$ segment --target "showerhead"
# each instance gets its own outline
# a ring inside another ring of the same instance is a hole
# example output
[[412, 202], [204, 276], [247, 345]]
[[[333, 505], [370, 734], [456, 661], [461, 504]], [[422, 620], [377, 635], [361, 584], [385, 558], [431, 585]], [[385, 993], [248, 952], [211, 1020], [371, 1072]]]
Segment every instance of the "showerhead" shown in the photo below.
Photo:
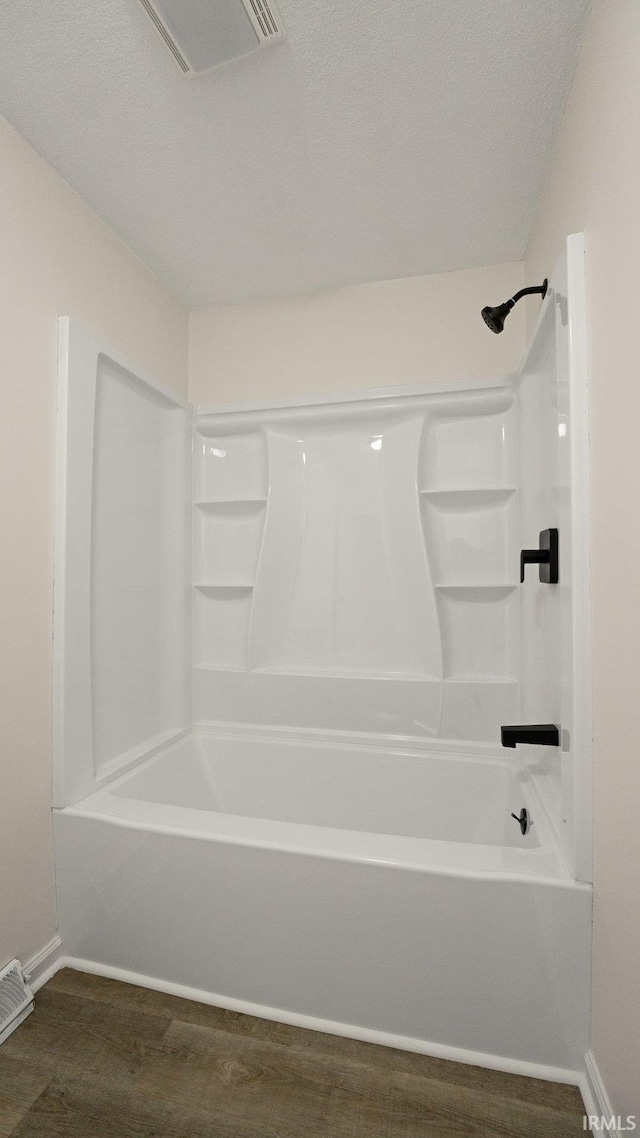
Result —
[[543, 299], [546, 294], [548, 283], [546, 277], [543, 284], [539, 286], [525, 288], [516, 293], [512, 298], [501, 304], [495, 307], [491, 307], [487, 306], [483, 308], [481, 314], [486, 324], [490, 330], [497, 334], [502, 333], [504, 326], [504, 322], [509, 313], [519, 299], [526, 295], [535, 294], [541, 294]]
[[514, 305], [514, 300], [510, 300], [496, 307], [491, 307], [487, 306], [482, 309], [482, 317], [487, 325], [493, 332], [497, 334], [503, 331], [505, 319]]

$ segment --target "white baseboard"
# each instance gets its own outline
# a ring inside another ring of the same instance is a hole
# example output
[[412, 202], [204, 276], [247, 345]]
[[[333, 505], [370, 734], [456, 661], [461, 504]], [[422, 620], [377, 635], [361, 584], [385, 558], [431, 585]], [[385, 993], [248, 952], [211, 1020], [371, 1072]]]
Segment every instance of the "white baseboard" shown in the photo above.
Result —
[[22, 965], [25, 976], [33, 991], [37, 992], [63, 965], [63, 950], [61, 938], [56, 934], [42, 949], [27, 960]]
[[[588, 1050], [585, 1054], [585, 1070], [579, 1085], [585, 1107], [585, 1114], [608, 1120], [613, 1118], [614, 1112], [592, 1050]], [[622, 1138], [621, 1133], [617, 1128], [610, 1128], [602, 1129], [596, 1132], [607, 1134], [611, 1138]]]
[[[405, 1050], [412, 1051], [439, 1058], [555, 1082], [562, 1082], [579, 1086], [585, 1106], [585, 1114], [611, 1118], [613, 1110], [593, 1054], [589, 1050], [585, 1055], [585, 1068], [583, 1072], [487, 1054], [354, 1026], [272, 1008], [222, 996], [141, 974], [79, 958], [64, 956], [61, 938], [56, 935], [38, 952], [23, 963], [23, 970], [32, 990], [36, 993], [60, 968], [65, 967], [164, 992], [183, 998], [274, 1021]], [[608, 1130], [610, 1138], [620, 1138], [618, 1130]]]
[[544, 1080], [580, 1086], [583, 1075], [581, 1071], [561, 1068], [469, 1050], [342, 1023], [257, 1004], [212, 993], [116, 967], [74, 957], [63, 957], [62, 966], [76, 970], [163, 992], [194, 1001], [257, 1017], [334, 1035], [357, 1039], [388, 1047], [420, 1053], [433, 1057]]

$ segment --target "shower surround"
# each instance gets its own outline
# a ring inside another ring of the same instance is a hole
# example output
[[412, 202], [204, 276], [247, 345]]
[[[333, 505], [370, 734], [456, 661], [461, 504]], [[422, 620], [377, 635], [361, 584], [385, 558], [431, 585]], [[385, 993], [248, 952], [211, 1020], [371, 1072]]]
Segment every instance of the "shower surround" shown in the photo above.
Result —
[[[551, 283], [531, 349], [520, 375], [490, 381], [194, 412], [117, 360], [84, 329], [62, 322], [56, 573], [55, 822], [58, 900], [64, 951], [75, 966], [276, 1019], [506, 1069], [578, 1082], [588, 1042], [590, 925], [587, 684], [575, 572], [587, 537], [573, 490], [585, 427], [581, 345], [584, 266], [581, 239], [574, 238]], [[561, 529], [561, 585], [518, 582], [519, 551], [550, 525]], [[558, 722], [563, 746], [499, 749], [502, 723]], [[525, 805], [535, 824], [524, 837], [513, 818]], [[190, 493], [188, 437], [193, 439]]]
[[513, 391], [507, 383], [452, 392], [371, 398], [290, 408], [196, 415], [194, 452], [195, 508], [194, 543], [194, 717], [197, 722], [235, 722], [391, 736], [495, 742], [495, 724], [518, 712], [517, 539], [516, 521], [517, 433]]

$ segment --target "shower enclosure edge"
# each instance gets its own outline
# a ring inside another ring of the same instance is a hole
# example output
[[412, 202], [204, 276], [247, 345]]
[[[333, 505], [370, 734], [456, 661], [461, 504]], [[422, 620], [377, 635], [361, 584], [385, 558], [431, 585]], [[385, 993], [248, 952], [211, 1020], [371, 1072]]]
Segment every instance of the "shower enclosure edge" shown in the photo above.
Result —
[[[560, 508], [561, 577], [559, 586], [564, 657], [562, 662], [568, 674], [563, 673], [558, 717], [561, 730], [560, 760], [570, 755], [572, 784], [563, 804], [573, 819], [569, 840], [558, 835], [570, 873], [578, 881], [592, 883], [592, 761], [593, 737], [592, 684], [591, 535], [589, 388], [587, 340], [586, 255], [585, 233], [568, 235], [565, 249], [556, 266], [522, 362], [514, 378], [519, 388], [521, 434], [527, 426], [527, 410], [523, 406], [523, 390], [528, 378], [536, 386], [544, 374], [544, 354], [552, 345], [549, 333], [555, 328], [555, 388], [557, 419], [552, 425], [558, 450], [558, 484], [554, 489]], [[540, 748], [529, 748], [528, 761], [535, 766]]]
[[[110, 366], [158, 404], [177, 411], [175, 454], [179, 465], [184, 464], [185, 513], [178, 502], [177, 514], [185, 523], [184, 558], [189, 557], [190, 495], [190, 442], [192, 415], [191, 405], [174, 392], [141, 372], [139, 368], [104, 344], [91, 330], [65, 315], [58, 318], [57, 414], [55, 472], [52, 691], [52, 803], [55, 808], [71, 804], [190, 731], [189, 612], [185, 613], [181, 674], [183, 721], [171, 729], [164, 730], [104, 766], [103, 773], [96, 773], [94, 762], [94, 727], [92, 719], [92, 632], [91, 628], [92, 558], [92, 524], [96, 430], [96, 401], [101, 363]], [[184, 598], [191, 603], [187, 577]], [[71, 455], [74, 478], [69, 477]], [[185, 576], [190, 573], [190, 564], [185, 564]]]

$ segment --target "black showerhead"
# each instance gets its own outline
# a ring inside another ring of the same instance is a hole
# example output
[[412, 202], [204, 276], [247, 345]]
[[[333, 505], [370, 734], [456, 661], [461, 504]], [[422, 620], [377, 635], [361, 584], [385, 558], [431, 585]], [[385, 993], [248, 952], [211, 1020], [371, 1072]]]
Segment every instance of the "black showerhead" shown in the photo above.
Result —
[[511, 299], [496, 307], [491, 307], [487, 306], [483, 308], [481, 314], [486, 324], [493, 332], [497, 334], [503, 331], [505, 319], [517, 301], [526, 295], [535, 294], [541, 294], [544, 299], [546, 293], [548, 283], [546, 278], [542, 285], [538, 286], [525, 288], [516, 293]]
[[482, 317], [489, 328], [496, 334], [502, 332], [504, 327], [504, 322], [509, 312], [514, 305], [514, 300], [510, 300], [496, 307], [491, 307], [487, 306], [482, 309]]

